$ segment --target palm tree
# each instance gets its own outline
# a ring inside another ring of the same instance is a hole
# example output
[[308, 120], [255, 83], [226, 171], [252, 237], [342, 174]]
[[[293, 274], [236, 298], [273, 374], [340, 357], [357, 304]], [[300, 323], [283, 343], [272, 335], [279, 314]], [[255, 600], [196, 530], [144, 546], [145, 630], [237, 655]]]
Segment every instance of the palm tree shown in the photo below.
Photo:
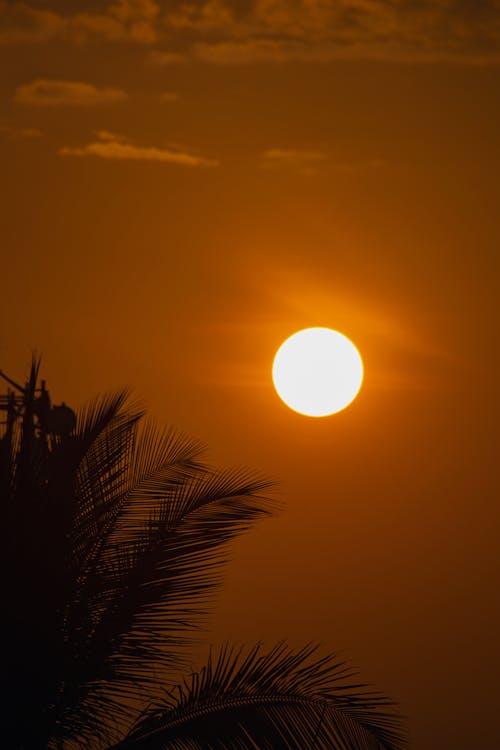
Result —
[[43, 380], [39, 386], [39, 361], [33, 360], [27, 383], [22, 387], [0, 372], [13, 388], [0, 402], [6, 417], [0, 442], [0, 498], [2, 505], [2, 545], [3, 601], [1, 627], [3, 694], [2, 746], [14, 750], [67, 750], [74, 748], [125, 750], [192, 750], [363, 749], [398, 750], [405, 745], [400, 723], [388, 700], [352, 682], [350, 670], [333, 656], [319, 657], [313, 645], [294, 651], [282, 643], [265, 653], [259, 645], [243, 651], [226, 646], [211, 654], [205, 667], [172, 687], [219, 579], [229, 541], [274, 509], [266, 493], [268, 482], [243, 470], [217, 471], [200, 461], [200, 444], [172, 430], [158, 430], [124, 392], [99, 398], [75, 415], [66, 405], [53, 406]]

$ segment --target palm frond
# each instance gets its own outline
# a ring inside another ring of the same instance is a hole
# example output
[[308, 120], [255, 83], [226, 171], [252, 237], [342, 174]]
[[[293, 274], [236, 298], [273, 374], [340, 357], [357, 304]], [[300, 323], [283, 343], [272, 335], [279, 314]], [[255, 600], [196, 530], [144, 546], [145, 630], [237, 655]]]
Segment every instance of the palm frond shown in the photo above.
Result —
[[[219, 580], [220, 567], [226, 556], [223, 548], [228, 541], [272, 510], [273, 503], [261, 493], [270, 483], [255, 477], [247, 471], [217, 472], [199, 461], [200, 443], [172, 430], [159, 431], [151, 422], [137, 432], [133, 419], [121, 420], [119, 411], [80, 460], [76, 495], [88, 497], [89, 519], [82, 527], [88, 546], [72, 544], [79, 555], [79, 577], [72, 587], [65, 623], [67, 667], [73, 678], [61, 695], [65, 718], [61, 725], [72, 726], [78, 724], [78, 716], [102, 714], [103, 696], [117, 705], [113, 715], [119, 714], [121, 705], [137, 698], [138, 690], [146, 698], [158, 680], [158, 674], [183, 664], [182, 646], [192, 645], [192, 635], [207, 604], [209, 595]], [[116, 478], [122, 469], [116, 467], [117, 459], [123, 463], [122, 479]], [[110, 712], [101, 719], [101, 728], [106, 727]], [[95, 507], [95, 497], [101, 497], [101, 510]], [[106, 486], [106, 471], [112, 477]], [[88, 485], [88, 493], [80, 490]]]
[[107, 548], [113, 556], [115, 546], [112, 536], [119, 536], [118, 543], [123, 544], [134, 539], [141, 532], [145, 520], [163, 502], [172, 489], [202, 472], [207, 472], [207, 467], [196, 461], [204, 447], [199, 442], [172, 428], [160, 430], [149, 420], [142, 428], [132, 446], [125, 456], [127, 468], [125, 482], [108, 511], [107, 516], [99, 534], [99, 550], [103, 549], [104, 555]]
[[226, 647], [201, 670], [166, 696], [163, 703], [142, 715], [127, 737], [110, 750], [266, 750], [401, 750], [406, 745], [400, 719], [390, 710], [393, 704], [382, 696], [353, 681], [353, 672], [332, 655], [320, 658], [316, 656], [317, 649], [311, 644], [295, 652], [281, 642], [265, 654], [258, 645], [246, 653]]
[[[119, 497], [129, 469], [129, 461], [136, 436], [138, 423], [143, 415], [141, 411], [132, 407], [125, 408], [128, 394], [125, 390], [118, 393], [105, 396], [91, 403], [79, 413], [76, 429], [64, 445], [65, 451], [64, 460], [69, 463], [75, 473], [76, 486], [75, 491], [78, 503], [73, 522], [73, 542], [85, 539], [93, 541], [98, 536], [107, 517], [113, 510], [114, 505]], [[85, 544], [88, 551], [89, 542]]]
[[[106, 595], [95, 604], [93, 628], [87, 632], [87, 640], [71, 670], [81, 690], [79, 700], [105, 688], [109, 694], [136, 696], [139, 687], [148, 695], [148, 685], [156, 685], [158, 670], [176, 668], [183, 662], [182, 647], [192, 643], [192, 633], [208, 603], [208, 596], [219, 582], [220, 566], [228, 554], [223, 548], [228, 541], [271, 510], [272, 502], [260, 495], [269, 482], [251, 477], [248, 472], [235, 471], [196, 476], [187, 481], [164, 485], [164, 501], [143, 525], [142, 532], [131, 538], [128, 525], [125, 543], [116, 545], [114, 562], [106, 558], [108, 577]], [[79, 641], [82, 624], [75, 619], [73, 641]]]
[[[143, 705], [157, 697], [159, 686], [183, 665], [185, 646], [192, 645], [195, 630], [201, 625], [229, 554], [229, 542], [275, 508], [266, 492], [271, 483], [245, 470], [217, 471], [200, 461], [200, 443], [173, 430], [158, 430], [151, 422], [141, 427], [142, 409], [129, 404], [127, 391], [100, 398], [81, 410], [72, 433], [51, 432], [43, 415], [52, 408], [44, 384], [38, 389], [39, 360], [34, 359], [25, 389], [9, 381], [20, 392], [0, 446], [0, 487], [2, 494], [4, 595], [9, 606], [1, 621], [8, 695], [5, 700], [8, 747], [85, 748], [110, 748]], [[281, 644], [265, 654], [258, 646], [246, 653], [227, 648], [141, 718], [116, 750], [164, 750], [400, 750], [403, 746], [401, 727], [387, 700], [352, 682], [349, 670], [333, 657], [318, 658], [312, 645], [295, 652]]]

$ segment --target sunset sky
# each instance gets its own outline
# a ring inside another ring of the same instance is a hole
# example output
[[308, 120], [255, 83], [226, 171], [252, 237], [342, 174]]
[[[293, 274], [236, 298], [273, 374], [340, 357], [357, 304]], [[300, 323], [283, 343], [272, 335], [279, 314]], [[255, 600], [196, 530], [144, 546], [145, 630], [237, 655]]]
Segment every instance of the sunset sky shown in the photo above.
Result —
[[[100, 392], [130, 384], [154, 416], [204, 440], [214, 463], [250, 466], [277, 480], [283, 511], [234, 544], [231, 563], [206, 642], [317, 641], [351, 659], [366, 680], [401, 703], [414, 750], [497, 750], [500, 667], [498, 430], [500, 414], [497, 377], [499, 336], [500, 4], [497, 0], [187, 0], [88, 0], [0, 0], [0, 89], [1, 229], [0, 368], [21, 381], [36, 348], [53, 398], [76, 407]], [[281, 403], [272, 386], [271, 367], [275, 350], [294, 330], [328, 325], [353, 339], [364, 359], [365, 381], [359, 396], [345, 411], [321, 420], [298, 415]]]

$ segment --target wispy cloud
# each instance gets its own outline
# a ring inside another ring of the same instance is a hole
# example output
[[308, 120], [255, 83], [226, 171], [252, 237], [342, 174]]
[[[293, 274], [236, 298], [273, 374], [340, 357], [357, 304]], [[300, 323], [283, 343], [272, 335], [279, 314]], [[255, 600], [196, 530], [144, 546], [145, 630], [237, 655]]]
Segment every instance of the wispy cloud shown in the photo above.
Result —
[[157, 41], [158, 35], [157, 27], [160, 13], [160, 5], [154, 0], [113, 0], [100, 12], [67, 12], [62, 14], [50, 9], [50, 0], [45, 1], [46, 8], [41, 9], [39, 3], [16, 0], [0, 0], [0, 44], [8, 45], [15, 44], [40, 43], [55, 39], [60, 39], [82, 43], [92, 38], [99, 38], [108, 41], [128, 41], [136, 43], [151, 44]]
[[161, 66], [180, 65], [192, 61], [192, 56], [187, 54], [186, 52], [176, 52], [156, 49], [151, 51], [146, 58], [147, 62], [152, 64]]
[[146, 44], [150, 44], [156, 41], [158, 36], [157, 23], [160, 13], [160, 5], [154, 0], [114, 0], [103, 13], [96, 14], [88, 13], [75, 15], [69, 18], [67, 33], [75, 36], [82, 42], [91, 36], [101, 37], [110, 41], [128, 41]]
[[[244, 8], [235, 0], [205, 0], [199, 3], [178, 3], [165, 14], [164, 22], [170, 33], [189, 40], [184, 50], [185, 58], [223, 65], [234, 65], [296, 61], [325, 62], [338, 59], [374, 59], [413, 62], [439, 61], [481, 63], [500, 62], [500, 5], [498, 0], [409, 0], [403, 3], [392, 0], [255, 0]], [[166, 65], [175, 62], [167, 57], [163, 61]], [[160, 54], [156, 62], [162, 62]]]
[[99, 131], [96, 135], [96, 139], [81, 147], [64, 147], [59, 150], [59, 155], [65, 157], [71, 156], [76, 157], [97, 157], [102, 159], [118, 161], [138, 161], [159, 162], [179, 165], [189, 167], [218, 167], [218, 161], [191, 153], [170, 148], [137, 145], [130, 142], [123, 136], [105, 131]]
[[166, 91], [168, 92], [163, 92], [159, 94], [159, 99], [162, 101], [171, 103], [172, 102], [178, 101], [180, 95], [176, 92]]
[[325, 62], [338, 59], [375, 59], [414, 62], [441, 61], [479, 64], [500, 63], [500, 5], [498, 0], [408, 0], [404, 3], [391, 0], [250, 0], [244, 3], [239, 0], [174, 0], [111, 0], [98, 12], [79, 12], [68, 7], [63, 14], [51, 7], [51, 0], [0, 0], [0, 44], [41, 43], [56, 39], [82, 44], [94, 38], [107, 42], [128, 42], [155, 47], [148, 57], [153, 63], [169, 65], [187, 61], [199, 61], [225, 65], [286, 62], [291, 60]]
[[95, 133], [97, 139], [101, 141], [112, 142], [127, 142], [128, 138], [124, 135], [103, 129]]
[[323, 54], [318, 48], [314, 48], [303, 41], [289, 40], [251, 38], [233, 41], [198, 42], [192, 45], [190, 52], [193, 59], [208, 63], [220, 65], [241, 65], [265, 63], [283, 63], [294, 60], [318, 60], [325, 59]]
[[306, 175], [312, 175], [317, 173], [320, 166], [328, 157], [326, 153], [318, 150], [297, 149], [283, 148], [274, 148], [264, 151], [260, 156], [260, 166], [264, 169], [291, 171]]
[[127, 96], [122, 90], [114, 88], [99, 88], [91, 84], [83, 82], [43, 79], [37, 79], [31, 83], [19, 86], [15, 93], [14, 99], [17, 103], [28, 106], [66, 106], [89, 107], [105, 104], [111, 104], [125, 100]]
[[64, 35], [66, 24], [65, 18], [55, 12], [48, 9], [41, 9], [26, 2], [8, 2], [8, 0], [0, 0], [0, 45], [8, 45], [42, 43]]
[[13, 140], [28, 140], [37, 139], [43, 136], [43, 132], [36, 128], [30, 127], [20, 127], [20, 128], [9, 126], [0, 126], [0, 134], [1, 134]]
[[318, 149], [290, 148], [271, 148], [262, 152], [259, 156], [259, 165], [261, 169], [271, 171], [291, 172], [302, 175], [311, 176], [327, 169], [339, 173], [358, 174], [381, 169], [388, 166], [386, 161], [380, 158], [372, 158], [360, 160], [338, 161], [326, 152]]

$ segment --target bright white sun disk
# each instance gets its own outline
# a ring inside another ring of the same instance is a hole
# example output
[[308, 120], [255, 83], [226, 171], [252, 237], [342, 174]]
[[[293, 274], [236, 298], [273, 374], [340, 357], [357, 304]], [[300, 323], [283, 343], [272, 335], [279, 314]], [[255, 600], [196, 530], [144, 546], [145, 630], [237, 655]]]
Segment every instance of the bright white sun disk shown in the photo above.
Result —
[[359, 391], [363, 380], [363, 364], [359, 352], [353, 343], [345, 336], [337, 331], [327, 328], [318, 327], [301, 330], [289, 337], [277, 351], [273, 364], [272, 375], [274, 384], [280, 398], [292, 409], [302, 414], [317, 417], [327, 416], [343, 409], [355, 398]]

